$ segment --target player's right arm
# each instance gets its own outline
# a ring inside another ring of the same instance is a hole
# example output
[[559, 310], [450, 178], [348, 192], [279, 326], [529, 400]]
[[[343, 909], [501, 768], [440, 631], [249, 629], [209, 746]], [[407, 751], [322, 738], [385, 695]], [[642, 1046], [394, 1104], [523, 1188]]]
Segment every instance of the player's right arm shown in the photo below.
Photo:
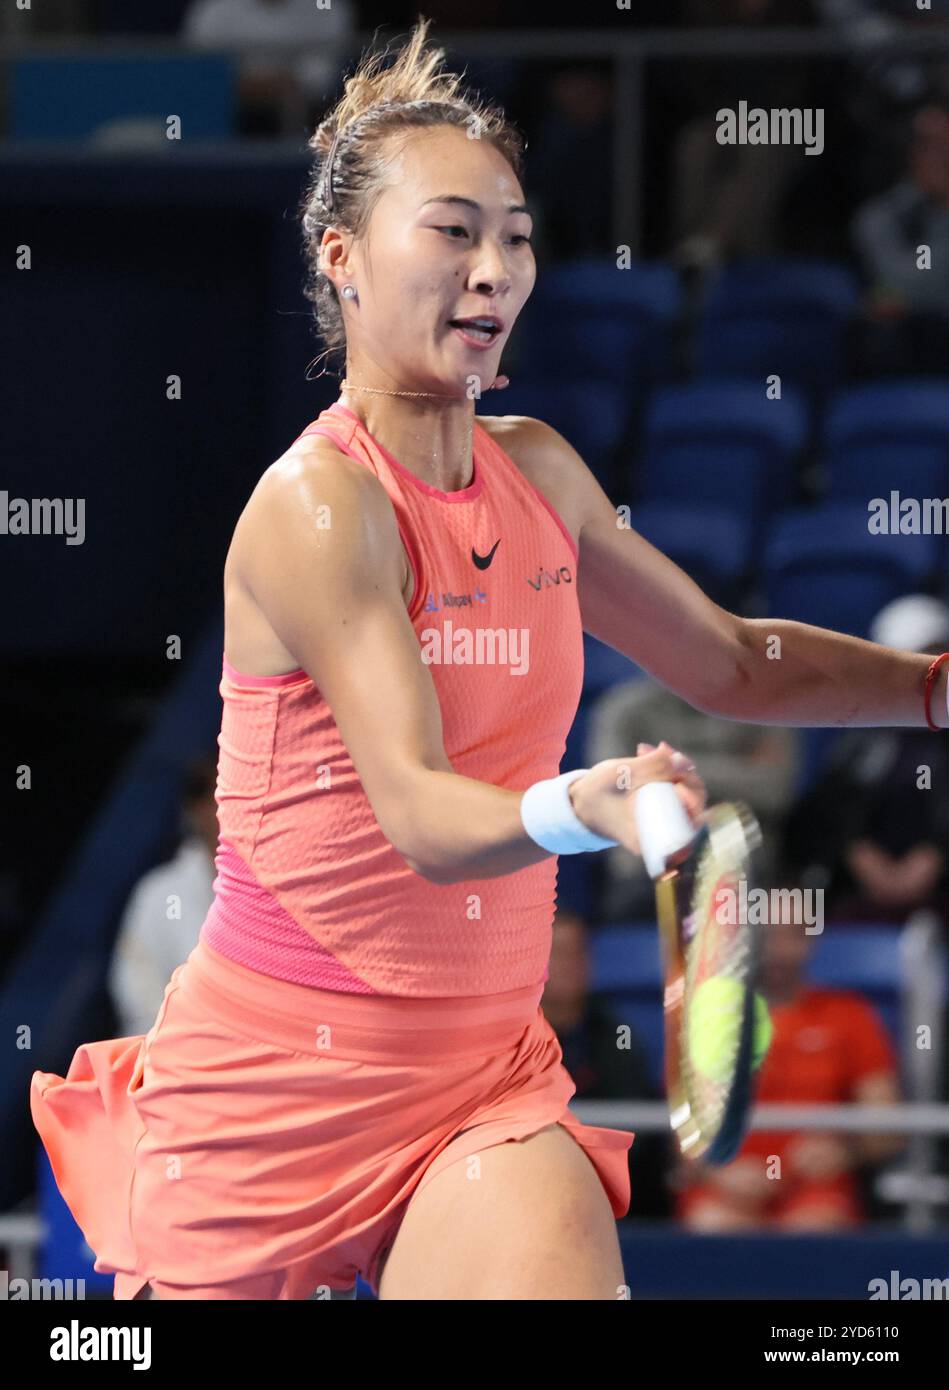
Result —
[[[505, 875], [549, 857], [527, 834], [520, 818], [521, 793], [455, 774], [445, 752], [440, 707], [431, 673], [421, 658], [419, 644], [402, 596], [402, 546], [392, 505], [381, 483], [366, 469], [317, 436], [308, 451], [288, 454], [265, 473], [243, 518], [241, 579], [253, 601], [280, 641], [325, 696], [383, 833], [414, 871], [439, 884]], [[640, 758], [609, 761], [575, 783], [577, 815], [592, 829], [639, 852], [629, 796], [645, 780], [681, 780], [667, 753], [658, 751]], [[616, 766], [629, 762], [633, 781], [628, 790], [617, 791]], [[694, 773], [684, 784], [698, 811], [702, 787]]]

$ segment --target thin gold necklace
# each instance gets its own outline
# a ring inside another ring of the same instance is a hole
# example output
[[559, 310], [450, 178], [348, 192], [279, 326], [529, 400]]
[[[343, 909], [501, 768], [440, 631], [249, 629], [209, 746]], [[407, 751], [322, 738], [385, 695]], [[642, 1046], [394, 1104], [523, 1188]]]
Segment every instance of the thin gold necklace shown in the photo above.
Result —
[[[381, 388], [360, 387], [351, 385], [344, 378], [339, 389], [355, 390], [397, 396], [422, 397], [440, 399], [449, 399], [454, 400], [458, 399], [452, 396], [438, 395], [431, 393], [422, 393], [385, 390]], [[472, 444], [473, 435], [474, 417], [472, 417], [468, 443], [468, 450], [472, 463], [472, 480], [467, 484], [468, 488], [473, 484], [476, 474]], [[467, 489], [459, 489], [463, 491]]]
[[455, 396], [431, 393], [424, 393], [404, 391], [395, 391], [363, 386], [357, 386], [344, 379], [339, 386], [341, 390], [361, 391], [395, 396], [418, 397], [441, 399], [458, 400], [459, 398]]

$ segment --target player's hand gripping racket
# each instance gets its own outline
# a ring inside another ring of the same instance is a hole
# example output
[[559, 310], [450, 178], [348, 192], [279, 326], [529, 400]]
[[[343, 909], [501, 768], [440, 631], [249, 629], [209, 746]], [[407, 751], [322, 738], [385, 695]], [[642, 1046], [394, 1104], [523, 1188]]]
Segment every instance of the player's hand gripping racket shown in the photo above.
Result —
[[747, 878], [753, 852], [762, 842], [758, 822], [744, 802], [721, 802], [704, 811], [693, 826], [672, 782], [651, 782], [637, 790], [634, 807], [643, 861], [655, 884], [664, 973], [665, 1071], [671, 1124], [683, 1156], [715, 1164], [727, 1163], [739, 1149], [752, 1097], [753, 1072], [767, 1048], [769, 1022], [755, 991], [758, 957], [757, 932], [740, 909], [739, 881]]

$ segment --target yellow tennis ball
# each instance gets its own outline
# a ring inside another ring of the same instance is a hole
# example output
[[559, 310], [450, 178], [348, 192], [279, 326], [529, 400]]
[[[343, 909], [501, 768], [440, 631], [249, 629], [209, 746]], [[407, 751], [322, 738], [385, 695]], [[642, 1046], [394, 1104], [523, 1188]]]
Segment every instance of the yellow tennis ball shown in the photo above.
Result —
[[765, 1000], [759, 993], [754, 994], [754, 1011], [752, 1049], [752, 1069], [758, 1069], [764, 1060], [770, 1047], [773, 1037], [773, 1026], [769, 1010]]
[[[692, 1065], [707, 1079], [720, 1084], [729, 1081], [740, 1034], [743, 987], [739, 981], [725, 976], [713, 976], [702, 984], [696, 992], [689, 1011], [688, 1044]], [[752, 1068], [759, 1067], [769, 1049], [773, 1031], [769, 1011], [763, 998], [755, 993], [752, 1050]]]

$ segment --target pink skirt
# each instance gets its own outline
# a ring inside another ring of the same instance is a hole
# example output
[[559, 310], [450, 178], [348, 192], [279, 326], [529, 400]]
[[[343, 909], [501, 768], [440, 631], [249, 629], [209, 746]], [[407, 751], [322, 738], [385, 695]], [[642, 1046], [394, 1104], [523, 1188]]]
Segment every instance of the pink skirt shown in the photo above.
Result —
[[342, 994], [278, 980], [245, 968], [200, 942], [170, 978], [155, 1024], [146, 1036], [100, 1041], [78, 1047], [65, 1078], [37, 1071], [31, 1080], [31, 1111], [61, 1193], [96, 1256], [95, 1270], [115, 1274], [114, 1298], [131, 1300], [149, 1283], [160, 1298], [307, 1299], [319, 1290], [351, 1290], [358, 1274], [376, 1291], [379, 1271], [412, 1195], [449, 1165], [497, 1144], [526, 1138], [554, 1122], [566, 1127], [595, 1166], [617, 1219], [629, 1211], [628, 1132], [584, 1125], [566, 1109], [575, 1090], [555, 1035], [540, 1009], [541, 984], [492, 996], [434, 999]]

